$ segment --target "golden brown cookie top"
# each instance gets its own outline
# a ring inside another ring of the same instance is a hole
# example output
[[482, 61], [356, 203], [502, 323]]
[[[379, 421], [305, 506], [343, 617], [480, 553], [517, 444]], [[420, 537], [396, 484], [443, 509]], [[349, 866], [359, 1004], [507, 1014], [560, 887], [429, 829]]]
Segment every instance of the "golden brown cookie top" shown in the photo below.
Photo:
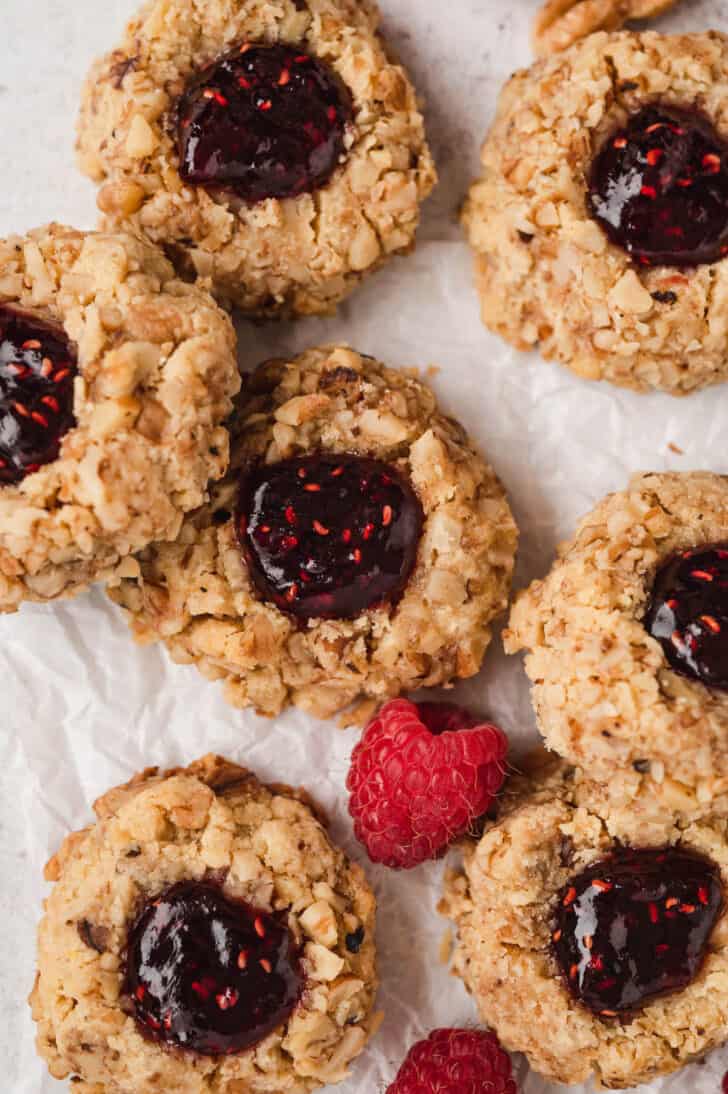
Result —
[[728, 1008], [713, 988], [728, 970], [727, 927], [721, 912], [728, 875], [728, 832], [724, 813], [714, 813], [695, 823], [679, 822], [670, 810], [650, 807], [649, 814], [609, 806], [602, 787], [583, 778], [565, 763], [553, 765], [511, 787], [506, 812], [466, 854], [464, 872], [450, 874], [441, 910], [456, 922], [459, 938], [454, 967], [472, 992], [483, 1019], [511, 1051], [524, 1051], [535, 1070], [551, 1080], [568, 1084], [585, 1082], [593, 1076], [606, 1087], [630, 1087], [673, 1071], [724, 1041], [728, 1032]]
[[[482, 148], [483, 177], [473, 184], [463, 210], [463, 225], [475, 255], [475, 272], [484, 324], [521, 350], [538, 347], [543, 358], [560, 362], [585, 379], [602, 380], [643, 392], [657, 388], [678, 396], [726, 380], [728, 355], [721, 303], [728, 289], [728, 220], [725, 213], [728, 178], [725, 168], [728, 39], [717, 32], [687, 35], [596, 33], [514, 75], [501, 93], [496, 120]], [[596, 161], [607, 151], [613, 156], [603, 179], [594, 174]], [[690, 171], [667, 169], [677, 160]]]
[[[551, 572], [518, 596], [504, 640], [510, 653], [524, 649], [538, 721], [548, 746], [582, 768], [587, 776], [606, 783], [614, 796], [628, 798], [635, 786], [645, 782], [665, 805], [695, 815], [726, 790], [728, 770], [728, 690], [688, 673], [688, 662], [676, 660], [675, 642], [693, 643], [697, 658], [712, 657], [722, 636], [714, 634], [714, 617], [706, 610], [711, 586], [718, 601], [714, 610], [722, 619], [720, 559], [713, 585], [693, 559], [728, 541], [728, 478], [707, 472], [634, 475], [626, 490], [610, 495], [581, 521], [572, 540], [562, 545]], [[699, 604], [673, 602], [681, 630], [665, 631], [663, 618], [654, 626], [655, 588], [665, 610], [664, 590], [656, 582], [677, 557], [699, 576], [687, 578], [692, 596], [699, 594]]]
[[54, 884], [39, 930], [39, 971], [31, 1002], [39, 1031], [39, 1049], [57, 1078], [73, 1072], [93, 1089], [132, 1093], [164, 1076], [164, 1084], [188, 1091], [236, 1091], [241, 1083], [254, 1092], [309, 1091], [342, 1078], [374, 1028], [374, 899], [361, 870], [334, 847], [303, 794], [260, 783], [248, 770], [211, 755], [191, 765], [162, 773], [152, 768], [100, 798], [96, 806], [96, 824], [69, 837], [46, 870]]
[[405, 71], [390, 59], [378, 31], [377, 5], [346, 0], [216, 1], [202, 5], [190, 0], [152, 0], [130, 24], [118, 48], [94, 64], [85, 87], [79, 124], [79, 159], [83, 171], [102, 183], [98, 201], [106, 225], [132, 227], [165, 247], [182, 273], [202, 277], [219, 299], [257, 314], [328, 313], [370, 271], [394, 253], [407, 251], [414, 243], [421, 201], [431, 192], [436, 176], [415, 94]]
[[344, 346], [313, 349], [292, 360], [268, 362], [251, 375], [239, 407], [231, 471], [207, 505], [187, 521], [176, 544], [157, 547], [139, 558], [139, 571], [110, 592], [129, 613], [136, 635], [144, 640], [163, 638], [175, 659], [196, 663], [207, 676], [225, 680], [229, 699], [272, 715], [292, 702], [324, 718], [361, 699], [352, 716], [362, 720], [377, 702], [409, 688], [445, 683], [477, 673], [490, 639], [490, 621], [506, 607], [518, 535], [502, 486], [456, 422], [439, 412], [432, 391], [410, 373], [391, 369]]
[[59, 444], [38, 461], [26, 452], [24, 472], [7, 481], [12, 454], [5, 448], [0, 473], [7, 477], [0, 487], [0, 610], [12, 611], [24, 600], [51, 600], [110, 574], [119, 561], [153, 541], [175, 536], [184, 514], [205, 500], [208, 481], [221, 476], [228, 463], [228, 437], [224, 424], [240, 385], [232, 324], [205, 291], [179, 281], [163, 255], [149, 244], [125, 234], [89, 233], [53, 225], [0, 242], [0, 368], [14, 377], [13, 406], [3, 405], [3, 439], [11, 438], [21, 453], [24, 445], [38, 448], [38, 435], [58, 435]]

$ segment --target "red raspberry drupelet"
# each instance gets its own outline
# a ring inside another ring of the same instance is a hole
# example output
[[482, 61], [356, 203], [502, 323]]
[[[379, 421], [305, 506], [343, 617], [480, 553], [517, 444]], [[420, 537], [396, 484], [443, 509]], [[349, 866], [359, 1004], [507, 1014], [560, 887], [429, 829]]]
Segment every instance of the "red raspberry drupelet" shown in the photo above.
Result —
[[475, 1030], [439, 1029], [411, 1049], [395, 1080], [388, 1089], [387, 1094], [516, 1094], [517, 1088], [512, 1076], [511, 1061], [500, 1045], [494, 1034]]
[[395, 868], [408, 868], [441, 856], [455, 839], [467, 833], [475, 821], [487, 811], [504, 779], [507, 739], [495, 725], [477, 722], [468, 712], [451, 704], [423, 703], [418, 705], [400, 698], [386, 704], [367, 727], [353, 753], [347, 783], [350, 794], [349, 808], [358, 839], [365, 845], [371, 860]]

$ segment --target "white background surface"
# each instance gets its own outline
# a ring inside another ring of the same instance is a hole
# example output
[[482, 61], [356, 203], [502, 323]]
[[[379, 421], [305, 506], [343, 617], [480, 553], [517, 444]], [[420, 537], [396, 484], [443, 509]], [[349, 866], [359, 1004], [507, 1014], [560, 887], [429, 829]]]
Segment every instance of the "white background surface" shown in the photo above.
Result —
[[[547, 570], [556, 541], [570, 533], [576, 518], [610, 489], [620, 489], [631, 470], [704, 468], [728, 473], [725, 435], [728, 387], [680, 401], [585, 384], [558, 367], [511, 351], [480, 327], [469, 262], [455, 219], [501, 84], [513, 68], [530, 62], [528, 30], [537, 0], [383, 0], [386, 27], [427, 100], [428, 125], [443, 181], [427, 208], [419, 250], [373, 278], [332, 321], [308, 320], [295, 327], [241, 325], [241, 361], [247, 367], [272, 354], [340, 338], [394, 365], [441, 365], [435, 384], [443, 405], [467, 425], [503, 477], [522, 531], [518, 585]], [[66, 1089], [48, 1078], [33, 1051], [33, 1028], [24, 1002], [33, 981], [34, 929], [44, 891], [41, 867], [68, 830], [88, 823], [92, 799], [146, 765], [184, 763], [210, 750], [223, 752], [268, 777], [306, 785], [331, 813], [335, 837], [362, 860], [351, 835], [343, 786], [354, 735], [291, 713], [273, 724], [226, 707], [217, 688], [189, 669], [173, 667], [160, 650], [135, 650], [116, 611], [99, 591], [59, 607], [30, 607], [0, 621], [0, 1051], [2, 1094], [49, 1094]], [[113, 45], [136, 0], [0, 0], [0, 233], [23, 231], [53, 218], [90, 229], [96, 219], [92, 188], [73, 169], [73, 130], [81, 80], [92, 57]], [[370, 869], [380, 902], [379, 939], [386, 1024], [340, 1094], [384, 1092], [410, 1043], [437, 1025], [471, 1023], [476, 1013], [462, 988], [437, 961], [438, 945], [446, 925], [435, 912], [441, 866], [428, 865], [404, 876]], [[482, 675], [458, 688], [455, 696], [495, 719], [518, 741], [535, 733], [520, 661], [505, 659], [497, 640]], [[660, 22], [665, 29], [728, 29], [724, 0], [685, 0], [679, 11]], [[651, 1090], [718, 1094], [728, 1050]], [[549, 1089], [516, 1060], [526, 1094]]]

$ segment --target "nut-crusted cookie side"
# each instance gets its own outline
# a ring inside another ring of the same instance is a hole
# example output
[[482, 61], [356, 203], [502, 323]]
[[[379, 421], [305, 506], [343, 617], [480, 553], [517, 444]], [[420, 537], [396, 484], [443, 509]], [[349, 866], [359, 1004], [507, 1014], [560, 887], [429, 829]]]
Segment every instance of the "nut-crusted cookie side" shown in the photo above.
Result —
[[[104, 183], [98, 198], [105, 225], [132, 226], [163, 246], [182, 271], [206, 279], [220, 300], [259, 314], [331, 312], [368, 272], [377, 268], [388, 256], [409, 250], [414, 243], [420, 205], [437, 180], [415, 94], [405, 71], [390, 60], [377, 30], [379, 21], [377, 5], [346, 0], [253, 0], [218, 0], [202, 5], [190, 0], [151, 0], [129, 25], [120, 47], [96, 63], [85, 86], [79, 126], [79, 160], [83, 172]], [[346, 131], [343, 157], [327, 185], [294, 197], [246, 203], [182, 181], [176, 134], [176, 102], [193, 74], [240, 43], [292, 44], [328, 65], [352, 95], [354, 115]]]
[[728, 375], [728, 333], [724, 319], [728, 287], [728, 260], [692, 267], [642, 266], [611, 241], [589, 213], [587, 187], [593, 159], [611, 133], [643, 106], [659, 101], [690, 110], [700, 108], [724, 139], [728, 134], [728, 38], [718, 33], [678, 36], [624, 33], [596, 34], [514, 76], [503, 91], [496, 120], [482, 150], [483, 177], [472, 186], [462, 220], [475, 256], [476, 278], [485, 325], [523, 351], [538, 346], [543, 357], [563, 363], [585, 379], [604, 380], [640, 391], [656, 388], [679, 395], [725, 380]]
[[152, 246], [128, 235], [84, 233], [52, 224], [29, 234], [0, 241], [0, 302], [60, 325], [77, 349], [78, 369], [73, 395], [74, 426], [63, 436], [59, 456], [13, 485], [0, 486], [0, 610], [13, 611], [24, 600], [50, 600], [109, 574], [122, 558], [156, 540], [175, 537], [184, 515], [204, 501], [209, 478], [219, 478], [227, 467], [229, 443], [225, 424], [240, 384], [231, 322], [207, 293], [178, 281], [169, 262]]
[[[97, 824], [70, 837], [46, 870], [54, 883], [38, 935], [38, 974], [30, 1002], [38, 1028], [38, 1048], [55, 1078], [79, 1075], [82, 1089], [98, 1094], [132, 1094], [155, 1084], [193, 1094], [246, 1090], [254, 1094], [301, 1094], [341, 1080], [377, 1025], [373, 1010], [376, 985], [374, 934], [375, 902], [362, 871], [331, 844], [325, 830], [304, 800], [284, 788], [263, 786], [251, 773], [216, 757], [208, 757], [186, 768], [159, 774], [153, 770], [104, 796], [96, 805]], [[181, 881], [204, 882], [210, 878], [229, 897], [284, 919], [301, 950], [305, 989], [288, 1021], [247, 1052], [226, 1057], [166, 1051], [140, 1032], [124, 994], [128, 933], [142, 905]], [[358, 945], [346, 945], [353, 935]]]
[[[438, 412], [432, 392], [409, 374], [392, 370], [345, 347], [327, 347], [308, 351], [291, 362], [275, 361], [262, 366], [252, 375], [238, 414], [239, 431], [229, 476], [214, 492], [212, 502], [185, 522], [176, 544], [156, 546], [139, 557], [139, 573], [110, 591], [113, 598], [127, 610], [135, 633], [140, 639], [162, 638], [176, 661], [195, 663], [208, 678], [226, 680], [229, 701], [273, 715], [292, 702], [324, 718], [360, 699], [367, 700], [356, 714], [362, 720], [377, 702], [419, 686], [447, 685], [477, 672], [491, 637], [490, 623], [507, 605], [518, 534], [501, 483], [469, 442], [461, 427]], [[386, 462], [408, 479], [423, 508], [424, 525], [413, 570], [399, 602], [371, 607], [352, 619], [311, 619], [303, 625], [257, 594], [236, 538], [235, 512], [238, 481], [244, 468], [321, 452], [372, 457]]]
[[657, 570], [669, 557], [697, 546], [728, 541], [728, 477], [704, 472], [636, 475], [626, 490], [609, 496], [581, 521], [573, 540], [563, 545], [550, 573], [517, 597], [505, 639], [507, 651], [527, 650], [525, 666], [533, 685], [533, 701], [547, 746], [582, 767], [589, 776], [609, 783], [614, 794], [628, 798], [639, 785], [646, 782], [666, 806], [688, 812], [704, 809], [714, 795], [725, 792], [728, 776], [728, 692], [675, 673], [660, 644], [643, 625]]
[[586, 782], [565, 764], [543, 784], [522, 782], [505, 817], [466, 849], [464, 870], [450, 873], [440, 910], [455, 922], [459, 936], [453, 967], [474, 997], [484, 1022], [494, 1029], [507, 1049], [524, 1052], [535, 1070], [554, 1081], [576, 1085], [594, 1076], [602, 1086], [619, 1088], [635, 1085], [674, 1071], [725, 1041], [728, 1036], [728, 1009], [724, 990], [728, 982], [728, 925], [724, 915], [713, 929], [706, 958], [695, 979], [680, 991], [653, 1000], [626, 1023], [603, 1020], [573, 998], [556, 963], [552, 949], [556, 903], [563, 888], [588, 867], [623, 846], [661, 849], [673, 847], [703, 856], [719, 867], [724, 888], [728, 882], [728, 827], [724, 814], [707, 816], [697, 823], [678, 822], [670, 810], [650, 811], [649, 822], [627, 809], [602, 811], [602, 788]]

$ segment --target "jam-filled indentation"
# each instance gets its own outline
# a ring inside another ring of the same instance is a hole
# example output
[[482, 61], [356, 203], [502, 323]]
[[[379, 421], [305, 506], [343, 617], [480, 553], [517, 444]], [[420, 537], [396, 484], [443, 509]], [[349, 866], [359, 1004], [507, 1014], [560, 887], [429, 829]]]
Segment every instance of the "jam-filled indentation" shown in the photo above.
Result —
[[225, 190], [251, 205], [269, 198], [288, 199], [321, 187], [328, 182], [345, 153], [345, 135], [354, 115], [351, 94], [330, 66], [298, 47], [282, 44], [262, 45], [245, 43], [214, 62], [192, 77], [178, 103], [180, 174], [184, 182]]
[[286, 1021], [301, 996], [303, 984], [295, 943], [285, 921], [228, 897], [213, 884], [190, 881], [177, 884], [146, 905], [129, 933], [125, 987], [138, 1025], [146, 1037], [205, 1055], [235, 1054], [251, 1048]]
[[713, 688], [728, 689], [728, 542], [722, 544], [703, 546], [676, 554], [661, 567], [656, 576], [648, 609], [644, 622], [648, 633], [660, 643], [671, 667], [677, 672]]
[[76, 351], [60, 325], [8, 305], [0, 305], [0, 486], [19, 483], [28, 475], [58, 458], [63, 437], [76, 424], [73, 411], [75, 378], [77, 371]]
[[657, 104], [642, 108], [606, 140], [592, 166], [588, 196], [590, 210], [612, 241], [630, 254], [640, 265], [685, 267], [716, 263], [728, 254], [728, 143], [716, 130], [709, 119], [697, 111]]
[[415, 565], [424, 519], [421, 505], [409, 482], [394, 468], [383, 462], [358, 456], [321, 454], [256, 467], [241, 480], [236, 520], [239, 540], [254, 584], [262, 596], [298, 618], [353, 618], [373, 606], [396, 603], [404, 592]]
[[571, 879], [558, 895], [552, 941], [554, 955], [572, 996], [601, 1019], [629, 1018], [655, 998], [686, 988], [699, 973], [708, 949], [711, 934], [723, 907], [723, 891], [719, 867], [696, 852], [678, 847], [647, 849], [620, 848]]

